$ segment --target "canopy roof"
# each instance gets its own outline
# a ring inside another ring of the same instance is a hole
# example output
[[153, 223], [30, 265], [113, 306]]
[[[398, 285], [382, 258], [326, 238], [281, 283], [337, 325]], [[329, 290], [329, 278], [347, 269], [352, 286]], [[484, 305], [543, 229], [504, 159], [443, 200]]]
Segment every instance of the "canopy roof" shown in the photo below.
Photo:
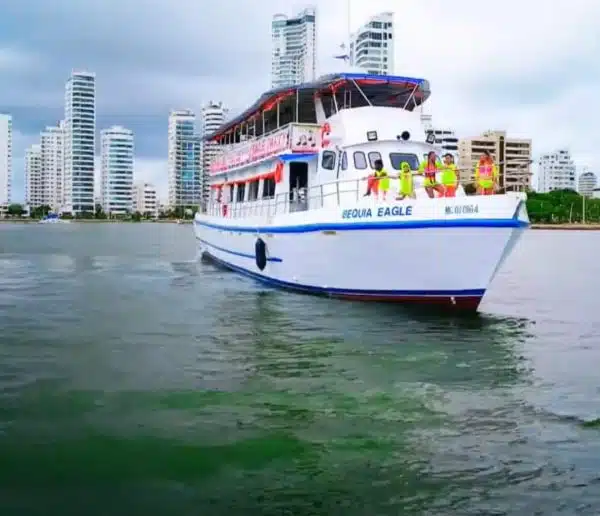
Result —
[[329, 96], [336, 95], [337, 91], [343, 88], [354, 90], [358, 90], [353, 97], [352, 107], [363, 105], [386, 106], [403, 108], [410, 111], [425, 102], [430, 95], [429, 83], [426, 79], [397, 76], [376, 75], [357, 73], [337, 73], [325, 75], [314, 82], [300, 84], [292, 87], [284, 87], [271, 90], [263, 94], [254, 104], [239, 115], [223, 124], [218, 130], [204, 137], [206, 141], [214, 140], [242, 123], [250, 120], [264, 112], [270, 110], [281, 100], [297, 94], [298, 98], [293, 101], [298, 103], [299, 112], [314, 112], [314, 95]]

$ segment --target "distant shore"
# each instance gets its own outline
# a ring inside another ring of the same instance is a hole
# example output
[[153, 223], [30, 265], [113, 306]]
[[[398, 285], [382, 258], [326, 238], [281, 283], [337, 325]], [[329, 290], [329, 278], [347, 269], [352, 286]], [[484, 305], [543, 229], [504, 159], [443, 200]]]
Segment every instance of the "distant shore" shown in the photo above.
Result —
[[[175, 219], [139, 220], [141, 221], [111, 219], [63, 219], [75, 223], [169, 223], [192, 224], [193, 220], [183, 220], [179, 221]], [[38, 223], [41, 219], [19, 218], [0, 218], [0, 223]]]
[[596, 223], [583, 224], [579, 223], [573, 224], [566, 223], [560, 224], [546, 224], [532, 223], [531, 229], [542, 230], [569, 230], [578, 231], [600, 230], [600, 224]]

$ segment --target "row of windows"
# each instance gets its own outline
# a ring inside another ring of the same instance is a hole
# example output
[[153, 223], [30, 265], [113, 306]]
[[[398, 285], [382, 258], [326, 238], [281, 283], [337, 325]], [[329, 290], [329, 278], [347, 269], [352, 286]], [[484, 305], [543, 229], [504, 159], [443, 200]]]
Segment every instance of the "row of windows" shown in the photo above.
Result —
[[[354, 151], [353, 158], [354, 168], [358, 170], [365, 170], [370, 166], [371, 169], [375, 169], [375, 162], [382, 159], [381, 155], [378, 151], [369, 152], [367, 156], [363, 151]], [[396, 170], [400, 170], [400, 166], [402, 162], [407, 162], [410, 166], [412, 170], [417, 170], [419, 166], [419, 161], [417, 155], [406, 153], [390, 153], [389, 156], [392, 168]], [[332, 151], [325, 151], [322, 156], [321, 167], [326, 170], [335, 170], [337, 159], [337, 154]], [[348, 156], [345, 150], [341, 156], [339, 166], [343, 171], [348, 169]]]
[[[270, 199], [274, 197], [276, 185], [274, 178], [267, 178], [263, 180], [262, 195], [259, 195], [259, 180], [251, 181], [252, 182], [238, 184], [235, 195], [235, 202], [255, 201], [259, 199]], [[234, 187], [229, 185], [229, 194], [227, 202], [231, 203], [234, 202]], [[246, 190], [248, 190], [248, 197], [246, 200]]]

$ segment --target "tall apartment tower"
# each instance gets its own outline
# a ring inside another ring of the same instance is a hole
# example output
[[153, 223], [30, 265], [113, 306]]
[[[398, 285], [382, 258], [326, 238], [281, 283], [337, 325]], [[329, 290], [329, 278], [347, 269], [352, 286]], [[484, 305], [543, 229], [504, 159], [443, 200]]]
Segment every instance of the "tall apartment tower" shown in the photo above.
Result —
[[11, 200], [12, 182], [12, 116], [7, 114], [0, 114], [0, 206], [10, 204]]
[[285, 87], [316, 80], [316, 7], [308, 7], [292, 19], [283, 14], [275, 14], [272, 21], [272, 77], [271, 84], [272, 88]]
[[64, 177], [64, 202], [63, 211], [72, 213], [74, 215], [94, 211], [94, 166], [96, 121], [95, 112], [96, 105], [95, 98], [95, 74], [87, 72], [73, 72], [66, 84], [65, 103], [65, 141], [64, 150], [65, 154]]
[[540, 193], [547, 193], [554, 190], [569, 189], [574, 191], [577, 189], [576, 176], [576, 166], [567, 149], [561, 149], [552, 153], [546, 154], [541, 156], [538, 163], [537, 184], [536, 191]]
[[394, 75], [394, 44], [395, 40], [394, 31], [394, 13], [390, 12], [384, 12], [372, 17], [350, 37], [350, 47], [349, 51], [350, 65], [363, 69], [365, 73], [379, 75]]
[[44, 205], [44, 193], [42, 187], [42, 175], [41, 144], [34, 144], [27, 149], [25, 153], [25, 196], [26, 204], [31, 208], [37, 208]]
[[50, 206], [53, 211], [57, 213], [63, 210], [64, 202], [64, 168], [65, 162], [64, 151], [65, 123], [62, 121], [55, 126], [46, 128], [40, 135], [41, 163], [41, 173], [40, 184], [42, 204]]
[[106, 214], [117, 215], [124, 215], [132, 212], [134, 203], [133, 192], [134, 157], [134, 139], [132, 131], [120, 126], [114, 126], [101, 131], [101, 202], [103, 210]]
[[168, 204], [171, 209], [180, 208], [193, 208], [200, 205], [202, 196], [201, 175], [201, 140], [196, 130], [196, 115], [190, 110], [172, 111], [169, 117], [168, 138]]
[[[215, 102], [211, 101], [203, 107], [201, 115], [201, 135], [205, 136], [215, 131], [225, 122], [228, 112], [221, 102]], [[203, 141], [201, 150], [202, 154], [201, 185], [202, 183], [202, 201], [208, 200], [209, 192], [209, 188], [210, 166], [214, 158], [219, 151], [216, 144]]]

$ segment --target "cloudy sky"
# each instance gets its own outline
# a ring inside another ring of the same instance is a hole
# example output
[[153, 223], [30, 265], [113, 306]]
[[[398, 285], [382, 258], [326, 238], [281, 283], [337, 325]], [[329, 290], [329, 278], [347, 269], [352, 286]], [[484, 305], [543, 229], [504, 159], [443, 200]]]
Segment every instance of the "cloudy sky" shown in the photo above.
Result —
[[[97, 75], [97, 108], [98, 130], [119, 123], [134, 130], [136, 137], [136, 177], [154, 182], [163, 194], [166, 190], [167, 118], [170, 109], [190, 108], [197, 110], [208, 100], [222, 100], [235, 112], [244, 108], [270, 86], [270, 24], [273, 13], [295, 14], [305, 4], [291, 0], [219, 0], [125, 0], [0, 0], [0, 111], [14, 115], [14, 199], [23, 199], [23, 157], [25, 148], [36, 141], [41, 130], [63, 117], [64, 83], [73, 68], [94, 71]], [[351, 25], [354, 29], [369, 16], [385, 10], [396, 11], [396, 74], [429, 78], [433, 90], [429, 108], [436, 125], [454, 128], [460, 136], [473, 136], [487, 129], [506, 129], [512, 135], [533, 138], [535, 155], [561, 147], [569, 147], [579, 164], [600, 172], [600, 159], [595, 147], [600, 141], [600, 38], [598, 31], [600, 4], [599, 0], [571, 0], [567, 3], [550, 3], [537, 0], [505, 0], [488, 4], [471, 0], [355, 0], [351, 2]], [[346, 36], [348, 0], [314, 0], [318, 10], [319, 73], [335, 71], [333, 56]]]

